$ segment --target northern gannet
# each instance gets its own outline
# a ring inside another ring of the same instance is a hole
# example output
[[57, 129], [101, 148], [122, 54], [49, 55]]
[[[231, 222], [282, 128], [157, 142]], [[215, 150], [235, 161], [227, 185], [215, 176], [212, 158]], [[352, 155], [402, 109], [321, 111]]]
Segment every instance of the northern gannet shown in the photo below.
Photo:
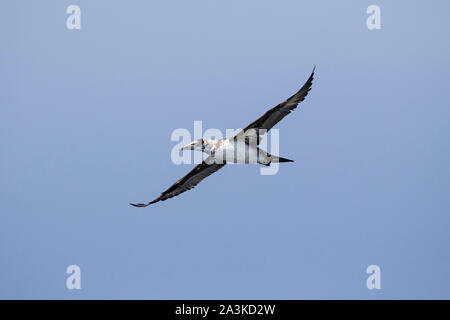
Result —
[[164, 201], [193, 188], [205, 178], [222, 168], [227, 163], [255, 164], [257, 163], [269, 166], [271, 162], [294, 162], [291, 160], [272, 155], [258, 147], [262, 136], [266, 133], [276, 124], [297, 107], [298, 104], [304, 100], [311, 88], [314, 75], [315, 66], [310, 76], [306, 82], [299, 91], [289, 98], [268, 111], [257, 120], [250, 124], [236, 135], [232, 137], [219, 140], [205, 139], [198, 139], [183, 147], [179, 150], [190, 150], [201, 151], [209, 155], [202, 163], [198, 165], [185, 176], [176, 182], [153, 201], [147, 203], [129, 204], [136, 207], [145, 207], [160, 201]]

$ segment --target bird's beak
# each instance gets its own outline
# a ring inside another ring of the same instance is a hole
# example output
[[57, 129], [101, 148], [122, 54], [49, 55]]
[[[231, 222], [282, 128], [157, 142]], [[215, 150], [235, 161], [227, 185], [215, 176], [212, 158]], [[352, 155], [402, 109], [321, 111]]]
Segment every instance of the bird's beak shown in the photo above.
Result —
[[192, 146], [193, 145], [190, 144], [186, 145], [178, 149], [179, 151], [186, 150], [191, 150]]

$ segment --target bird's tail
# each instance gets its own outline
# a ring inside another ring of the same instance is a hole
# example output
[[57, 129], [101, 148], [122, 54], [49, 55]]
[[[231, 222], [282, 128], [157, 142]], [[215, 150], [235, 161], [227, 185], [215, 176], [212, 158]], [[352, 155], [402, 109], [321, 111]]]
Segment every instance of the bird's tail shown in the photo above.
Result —
[[272, 162], [280, 162], [278, 163], [285, 162], [294, 162], [294, 160], [291, 160], [286, 158], [275, 156], [271, 156], [272, 158]]

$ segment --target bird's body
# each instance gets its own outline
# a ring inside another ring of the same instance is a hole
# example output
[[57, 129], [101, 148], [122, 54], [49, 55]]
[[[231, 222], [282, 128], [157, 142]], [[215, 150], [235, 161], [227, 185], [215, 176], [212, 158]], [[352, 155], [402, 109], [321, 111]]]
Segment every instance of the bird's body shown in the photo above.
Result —
[[228, 163], [247, 164], [260, 164], [268, 166], [273, 162], [293, 162], [291, 160], [272, 155], [258, 147], [262, 136], [267, 132], [277, 123], [297, 107], [300, 102], [303, 101], [311, 88], [315, 67], [312, 73], [306, 82], [297, 93], [268, 111], [262, 116], [245, 128], [235, 136], [219, 140], [203, 139], [196, 140], [185, 146], [180, 150], [192, 150], [201, 151], [209, 155], [201, 164], [199, 164], [185, 176], [176, 182], [156, 199], [148, 203], [130, 204], [136, 207], [145, 207], [151, 204], [169, 199], [195, 187], [202, 180], [220, 169]]
[[271, 156], [265, 151], [255, 145], [257, 144], [247, 143], [242, 139], [227, 138], [220, 140], [206, 140], [205, 143], [209, 146], [205, 148], [204, 152], [208, 154], [214, 162], [219, 163], [253, 164], [261, 164], [268, 165], [271, 161]]

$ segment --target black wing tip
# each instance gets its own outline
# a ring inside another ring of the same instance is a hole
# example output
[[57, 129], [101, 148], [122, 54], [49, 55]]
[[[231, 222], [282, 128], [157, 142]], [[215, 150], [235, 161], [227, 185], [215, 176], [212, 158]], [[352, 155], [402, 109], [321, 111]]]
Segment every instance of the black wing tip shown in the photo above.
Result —
[[128, 203], [132, 206], [137, 207], [145, 207], [149, 205], [150, 204], [136, 203]]
[[311, 80], [312, 81], [314, 77], [316, 67], [316, 63], [313, 68], [312, 72], [308, 80]]
[[[316, 63], [313, 68], [312, 72], [310, 76], [306, 82], [304, 86], [307, 89], [306, 94], [311, 90], [312, 85], [314, 78], [316, 66]], [[302, 88], [303, 90], [303, 87]]]
[[307, 81], [308, 84], [309, 82], [311, 85], [314, 78], [316, 66], [316, 63], [314, 66], [311, 74]]
[[128, 203], [132, 206], [137, 207], [146, 207], [157, 202], [161, 200], [162, 199], [158, 198], [150, 202], [146, 203]]

